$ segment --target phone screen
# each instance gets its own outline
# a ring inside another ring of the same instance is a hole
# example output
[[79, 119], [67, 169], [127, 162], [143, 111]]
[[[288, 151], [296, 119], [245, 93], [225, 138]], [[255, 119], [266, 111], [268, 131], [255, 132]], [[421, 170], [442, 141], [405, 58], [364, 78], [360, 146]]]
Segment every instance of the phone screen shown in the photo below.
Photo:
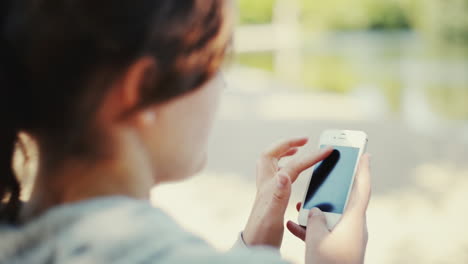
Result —
[[[359, 154], [360, 148], [340, 146], [333, 146], [334, 149], [330, 156], [321, 162], [315, 167], [309, 186], [303, 208], [311, 210], [310, 209], [317, 207], [324, 212], [334, 213], [339, 214], [343, 213], [350, 186]], [[328, 145], [321, 145], [320, 148], [324, 148]]]

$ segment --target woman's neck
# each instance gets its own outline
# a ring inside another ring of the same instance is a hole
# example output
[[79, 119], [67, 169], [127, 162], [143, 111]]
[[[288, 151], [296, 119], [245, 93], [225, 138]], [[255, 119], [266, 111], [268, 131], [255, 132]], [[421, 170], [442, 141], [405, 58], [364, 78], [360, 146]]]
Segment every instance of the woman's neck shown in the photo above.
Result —
[[22, 211], [21, 216], [22, 221], [25, 222], [41, 214], [51, 208], [59, 205], [108, 196], [126, 196], [138, 199], [148, 199], [152, 187], [155, 183], [154, 178], [154, 173], [151, 164], [147, 159], [142, 150], [131, 138], [126, 137], [117, 144], [118, 148], [113, 151], [112, 157], [91, 162], [90, 161], [70, 160], [63, 162], [60, 168], [52, 170], [40, 169], [39, 170], [29, 202], [26, 203]]

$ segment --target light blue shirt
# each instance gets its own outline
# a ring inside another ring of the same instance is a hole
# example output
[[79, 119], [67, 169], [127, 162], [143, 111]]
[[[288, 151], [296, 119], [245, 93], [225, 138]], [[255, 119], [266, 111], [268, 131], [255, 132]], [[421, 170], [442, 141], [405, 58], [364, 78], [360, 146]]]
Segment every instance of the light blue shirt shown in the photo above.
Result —
[[165, 263], [169, 264], [184, 263], [202, 263], [206, 264], [217, 263], [235, 264], [262, 263], [286, 263], [276, 249], [264, 247], [249, 248], [240, 246], [236, 246], [228, 252], [218, 252], [201, 239], [185, 231], [171, 218], [159, 209], [152, 207], [149, 202], [120, 197], [111, 197], [86, 201], [74, 204], [56, 207], [48, 211], [40, 217], [21, 227], [15, 227], [0, 225], [0, 264], [32, 263], [36, 264], [49, 263], [71, 263], [75, 264], [94, 263]]

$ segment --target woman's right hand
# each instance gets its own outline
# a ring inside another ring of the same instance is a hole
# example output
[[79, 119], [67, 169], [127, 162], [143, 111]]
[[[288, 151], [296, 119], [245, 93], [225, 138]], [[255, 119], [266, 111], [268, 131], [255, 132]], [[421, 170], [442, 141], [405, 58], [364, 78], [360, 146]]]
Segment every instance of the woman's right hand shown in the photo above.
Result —
[[290, 221], [287, 224], [288, 229], [296, 236], [305, 241], [306, 245], [306, 263], [311, 264], [363, 264], [368, 238], [366, 219], [366, 214], [371, 192], [369, 161], [370, 157], [366, 154], [361, 159], [358, 172], [355, 181], [348, 205], [340, 221], [332, 231], [327, 228], [325, 216], [319, 209], [315, 208], [310, 211], [307, 227], [306, 229]]

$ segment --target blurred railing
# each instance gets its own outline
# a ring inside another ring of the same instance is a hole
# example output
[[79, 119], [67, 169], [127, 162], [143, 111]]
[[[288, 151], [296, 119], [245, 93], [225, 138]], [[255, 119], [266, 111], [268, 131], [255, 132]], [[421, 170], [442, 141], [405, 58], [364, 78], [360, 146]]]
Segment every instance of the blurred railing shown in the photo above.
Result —
[[254, 25], [243, 25], [238, 28], [236, 33], [235, 48], [237, 53], [265, 52], [266, 51], [273, 52], [274, 56], [274, 61], [273, 65], [275, 74], [282, 78], [287, 79], [300, 80], [300, 75], [302, 62], [300, 51], [300, 46], [302, 42], [301, 33], [301, 26], [299, 21], [300, 7], [296, 0], [277, 0], [274, 9], [272, 24]]

